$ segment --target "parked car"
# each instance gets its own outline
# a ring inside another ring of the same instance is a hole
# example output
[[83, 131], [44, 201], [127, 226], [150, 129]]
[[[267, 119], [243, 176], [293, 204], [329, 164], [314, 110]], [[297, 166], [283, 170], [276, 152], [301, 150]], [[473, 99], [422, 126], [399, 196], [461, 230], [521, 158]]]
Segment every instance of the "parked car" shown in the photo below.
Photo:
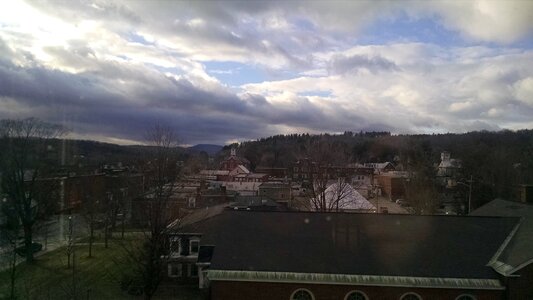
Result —
[[[38, 252], [42, 250], [43, 246], [42, 244], [36, 242], [32, 242], [30, 250], [34, 253]], [[24, 257], [26, 253], [26, 247], [23, 245], [16, 248], [15, 251], [18, 255]]]
[[398, 199], [397, 198], [396, 203], [403, 207], [408, 206], [408, 202], [404, 199]]

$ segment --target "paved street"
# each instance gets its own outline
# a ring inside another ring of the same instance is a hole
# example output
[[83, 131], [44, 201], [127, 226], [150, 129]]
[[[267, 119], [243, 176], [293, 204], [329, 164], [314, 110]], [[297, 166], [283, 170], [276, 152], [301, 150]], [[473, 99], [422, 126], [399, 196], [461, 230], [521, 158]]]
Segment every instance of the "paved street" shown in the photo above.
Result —
[[389, 214], [408, 214], [408, 211], [406, 210], [402, 207], [394, 202], [390, 201], [387, 197], [380, 196], [380, 197], [372, 199], [369, 199], [370, 202], [377, 207], [379, 207], [381, 213], [383, 210], [383, 208], [386, 208]]

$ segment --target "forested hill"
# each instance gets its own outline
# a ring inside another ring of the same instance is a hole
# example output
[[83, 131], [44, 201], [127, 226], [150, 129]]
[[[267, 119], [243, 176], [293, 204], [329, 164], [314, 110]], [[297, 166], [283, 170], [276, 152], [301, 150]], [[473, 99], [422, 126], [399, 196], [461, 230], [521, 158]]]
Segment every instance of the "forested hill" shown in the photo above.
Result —
[[[120, 162], [126, 165], [134, 164], [150, 155], [156, 149], [152, 146], [134, 145], [127, 146], [88, 140], [60, 139], [49, 139], [46, 143], [47, 146], [46, 153], [39, 153], [39, 155], [47, 154], [43, 156], [52, 163], [61, 164], [68, 166], [82, 165], [87, 166], [98, 166], [104, 164], [112, 164]], [[204, 153], [207, 155], [217, 150], [222, 148], [221, 146], [209, 145], [205, 147], [201, 145], [187, 148], [179, 147], [175, 148], [180, 160], [187, 160], [191, 155], [206, 152], [206, 148], [210, 153]], [[0, 137], [0, 154], [3, 150], [4, 142]], [[32, 152], [38, 153], [36, 149]]]
[[[343, 157], [351, 162], [377, 162], [392, 161], [414, 151], [422, 151], [437, 163], [443, 150], [451, 152], [453, 158], [459, 158], [467, 161], [475, 157], [478, 163], [490, 161], [505, 163], [531, 163], [533, 147], [533, 130], [519, 130], [521, 131], [477, 132], [472, 132], [461, 134], [407, 135], [392, 135], [387, 132], [380, 132], [356, 133], [348, 132], [338, 135], [323, 134], [319, 135], [299, 134], [279, 135], [242, 143], [238, 148], [239, 155], [246, 157], [252, 163], [252, 167], [260, 166], [281, 167], [287, 167], [297, 159], [308, 156], [319, 144], [330, 144], [337, 154], [342, 153]], [[238, 145], [226, 145], [220, 153], [221, 157], [227, 155], [230, 148]]]
[[[520, 131], [478, 132], [472, 132], [461, 134], [407, 135], [392, 135], [386, 132], [355, 133], [349, 132], [338, 135], [323, 134], [319, 135], [300, 134], [284, 135], [279, 135], [242, 143], [238, 148], [238, 154], [250, 160], [252, 169], [258, 166], [279, 167], [290, 167], [293, 162], [300, 158], [321, 155], [330, 159], [332, 163], [367, 162], [376, 162], [395, 161], [405, 167], [424, 164], [428, 168], [432, 168], [440, 162], [440, 152], [449, 151], [452, 157], [463, 160], [463, 176], [473, 176], [483, 185], [490, 187], [485, 195], [477, 196], [492, 198], [507, 194], [516, 184], [533, 183], [533, 130], [518, 130]], [[227, 155], [231, 147], [236, 145], [228, 145], [221, 151], [220, 156]]]

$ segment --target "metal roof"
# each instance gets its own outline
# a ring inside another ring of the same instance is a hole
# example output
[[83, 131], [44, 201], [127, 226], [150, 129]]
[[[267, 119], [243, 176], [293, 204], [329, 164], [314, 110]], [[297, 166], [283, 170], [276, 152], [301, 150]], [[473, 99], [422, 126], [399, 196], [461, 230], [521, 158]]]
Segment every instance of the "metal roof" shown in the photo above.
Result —
[[452, 216], [431, 216], [299, 212], [253, 212], [225, 211], [220, 215], [184, 228], [187, 232], [202, 232], [201, 245], [216, 245], [210, 269], [221, 271], [241, 271], [308, 274], [336, 274], [366, 276], [380, 276], [419, 278], [448, 278], [480, 280], [498, 280], [498, 275], [488, 264], [518, 222], [518, 218]]
[[516, 232], [510, 238], [504, 249], [501, 250], [491, 263], [496, 270], [503, 275], [508, 276], [533, 262], [533, 205], [499, 199], [496, 199], [477, 209], [470, 214], [474, 216], [496, 216], [519, 217], [523, 218], [518, 226]]

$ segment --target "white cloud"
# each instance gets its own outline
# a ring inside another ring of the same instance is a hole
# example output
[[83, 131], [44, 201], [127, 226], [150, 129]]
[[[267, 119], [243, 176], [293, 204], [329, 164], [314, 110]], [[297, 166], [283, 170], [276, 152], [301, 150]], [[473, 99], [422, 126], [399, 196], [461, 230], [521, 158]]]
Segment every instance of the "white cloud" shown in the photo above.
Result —
[[516, 82], [513, 86], [514, 90], [514, 93], [517, 99], [533, 107], [533, 77], [528, 77]]
[[526, 0], [509, 0], [505, 1], [495, 0], [477, 0], [473, 1], [428, 1], [424, 3], [428, 9], [433, 11], [441, 17], [446, 27], [460, 31], [467, 37], [483, 41], [491, 41], [505, 43], [510, 43], [531, 35], [533, 30], [533, 2]]
[[[470, 129], [530, 126], [533, 107], [533, 52], [513, 44], [532, 36], [532, 1], [482, 1], [460, 2], [438, 1], [409, 2], [387, 1], [287, 1], [205, 2], [105, 1], [83, 2], [69, 1], [61, 4], [41, 2], [9, 2], [0, 9], [0, 63], [7, 62], [4, 72], [38, 78], [35, 73], [68, 78], [74, 87], [49, 87], [67, 95], [58, 95], [66, 110], [75, 106], [74, 118], [83, 118], [83, 99], [107, 98], [112, 112], [120, 113], [120, 107], [143, 123], [160, 118], [182, 118], [195, 124], [200, 133], [189, 133], [192, 139], [200, 139], [227, 131], [227, 135], [217, 139], [249, 138], [281, 132], [325, 131], [336, 132], [361, 129], [385, 129], [397, 132], [440, 132]], [[384, 21], [393, 22], [402, 18], [431, 19], [464, 36], [461, 44], [450, 46], [396, 40], [377, 45], [356, 45], [357, 38], [366, 28]], [[206, 62], [244, 63], [269, 79], [260, 83], [243, 85], [236, 91], [217, 79], [217, 75], [247, 76], [247, 68], [206, 70]], [[0, 94], [0, 116], [37, 114], [50, 117], [51, 112], [41, 107], [32, 109], [25, 94], [16, 99], [14, 88], [6, 95]], [[118, 142], [134, 140], [113, 122], [103, 130]], [[83, 134], [102, 137], [102, 133], [94, 133], [100, 126], [87, 119], [78, 122]], [[255, 122], [254, 126], [246, 126], [247, 122]], [[277, 76], [290, 79], [276, 80]]]

